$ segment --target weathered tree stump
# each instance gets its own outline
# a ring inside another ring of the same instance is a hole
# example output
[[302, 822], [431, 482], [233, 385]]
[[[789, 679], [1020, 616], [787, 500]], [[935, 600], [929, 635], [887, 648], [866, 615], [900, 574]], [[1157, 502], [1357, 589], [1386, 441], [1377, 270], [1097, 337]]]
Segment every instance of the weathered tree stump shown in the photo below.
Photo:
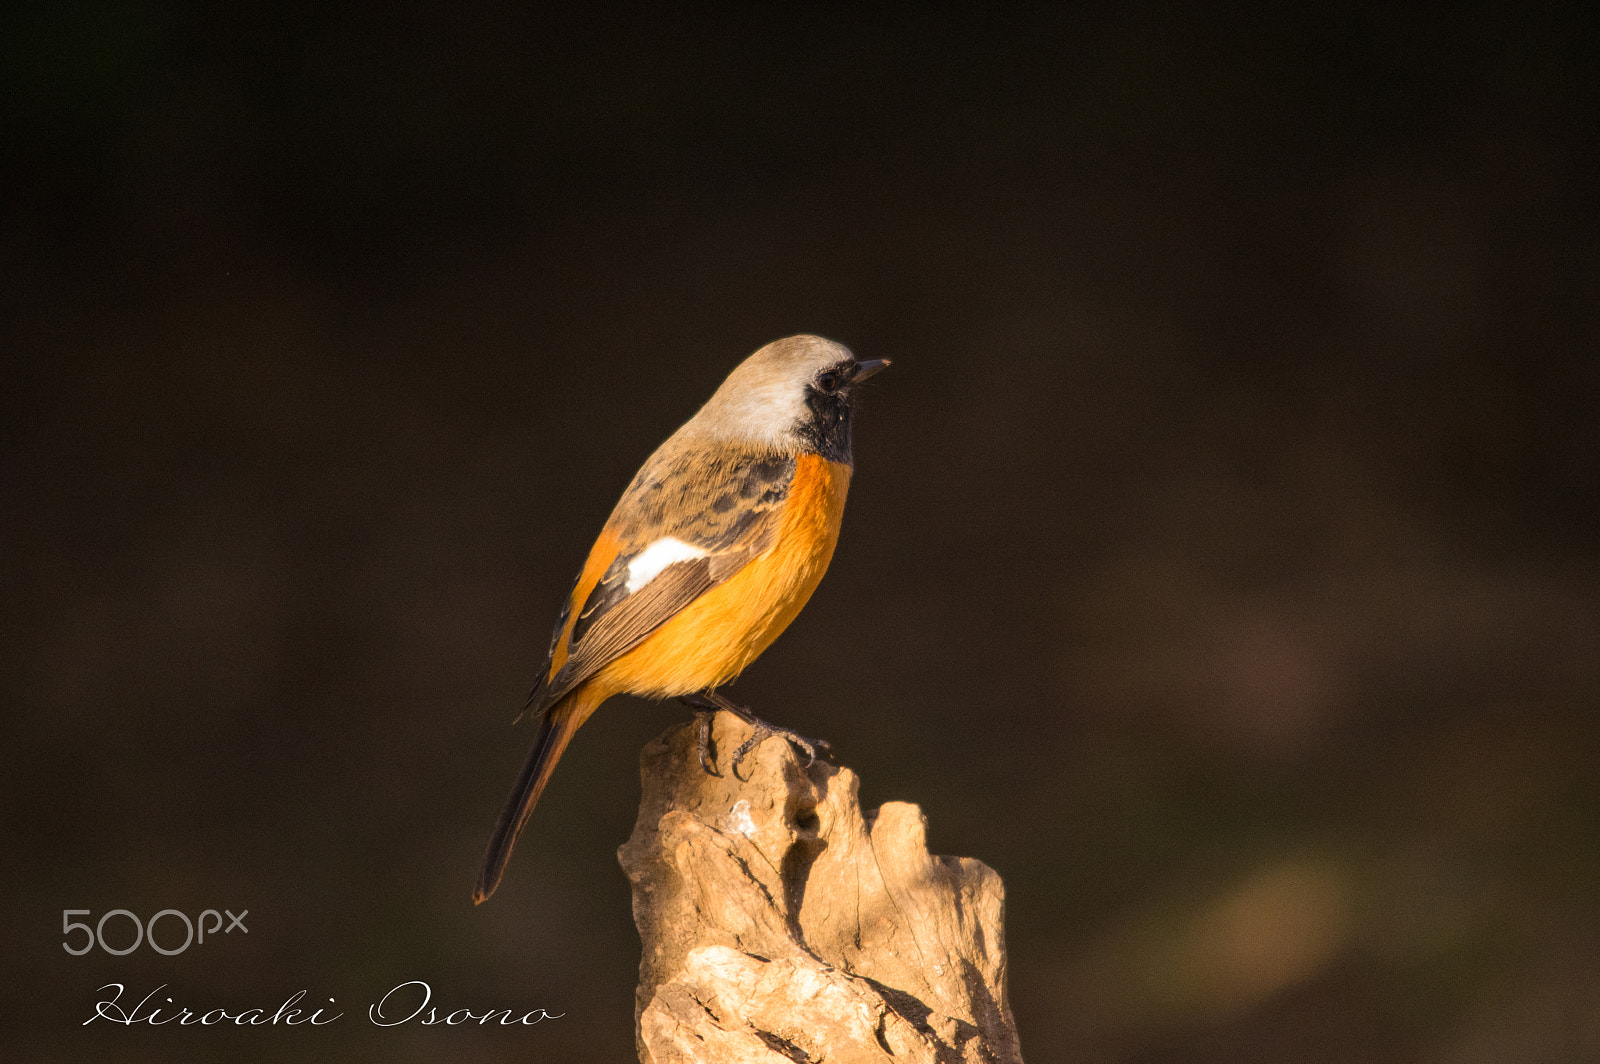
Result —
[[698, 763], [694, 723], [674, 726], [642, 752], [643, 799], [635, 830], [618, 855], [632, 883], [634, 915], [644, 944], [636, 1011], [638, 1049], [643, 1064], [787, 1064], [794, 1061], [825, 1061], [829, 1064], [1021, 1064], [1020, 1049], [1007, 999], [1002, 884], [998, 875], [974, 858], [931, 857], [926, 850], [924, 817], [915, 805], [895, 801], [863, 814], [854, 772], [819, 761], [807, 767], [782, 739], [769, 739], [749, 754], [735, 778], [727, 763], [751, 730], [731, 714], [720, 713], [714, 730], [720, 776], [708, 776]]

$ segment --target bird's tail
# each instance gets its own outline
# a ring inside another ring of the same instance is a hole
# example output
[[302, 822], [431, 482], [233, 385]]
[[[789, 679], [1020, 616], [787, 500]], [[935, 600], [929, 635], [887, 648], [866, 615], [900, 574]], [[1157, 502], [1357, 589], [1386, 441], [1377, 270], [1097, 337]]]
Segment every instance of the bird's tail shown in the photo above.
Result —
[[584, 684], [549, 709], [539, 720], [539, 729], [531, 752], [498, 819], [485, 854], [473, 896], [474, 904], [481, 904], [493, 894], [503, 875], [517, 838], [544, 789], [555, 767], [575, 732], [605, 697]]

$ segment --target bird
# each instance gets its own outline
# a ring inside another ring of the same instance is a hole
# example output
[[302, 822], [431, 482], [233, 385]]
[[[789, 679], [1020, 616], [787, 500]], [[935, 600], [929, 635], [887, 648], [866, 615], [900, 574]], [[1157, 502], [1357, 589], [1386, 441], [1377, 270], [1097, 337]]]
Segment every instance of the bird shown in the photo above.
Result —
[[558, 616], [546, 661], [521, 715], [538, 721], [533, 748], [494, 827], [473, 894], [475, 905], [487, 901], [500, 883], [518, 836], [575, 732], [604, 701], [622, 693], [652, 699], [678, 698], [698, 712], [700, 761], [706, 772], [717, 773], [708, 752], [712, 717], [718, 709], [733, 712], [755, 729], [730, 762], [732, 772], [755, 743], [777, 734], [813, 758], [826, 744], [767, 723], [719, 693], [776, 639], [807, 603], [834, 555], [852, 469], [852, 417], [860, 384], [890, 364], [888, 359], [859, 360], [842, 344], [814, 335], [797, 335], [766, 344], [739, 364], [704, 405], [648, 458], [629, 484], [597, 537]]

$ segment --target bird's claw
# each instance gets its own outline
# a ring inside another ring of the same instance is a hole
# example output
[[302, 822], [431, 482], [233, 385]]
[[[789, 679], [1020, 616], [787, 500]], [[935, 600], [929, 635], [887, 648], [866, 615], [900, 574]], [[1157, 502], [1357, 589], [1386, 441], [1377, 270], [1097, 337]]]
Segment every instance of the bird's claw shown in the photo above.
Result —
[[680, 700], [696, 709], [697, 728], [697, 752], [701, 766], [708, 775], [720, 777], [711, 754], [713, 721], [717, 710], [728, 710], [752, 728], [753, 733], [734, 753], [730, 761], [730, 769], [736, 778], [746, 780], [738, 772], [739, 767], [751, 751], [768, 738], [775, 736], [783, 738], [807, 757], [804, 767], [809, 768], [817, 759], [819, 750], [825, 752], [831, 749], [828, 742], [803, 736], [789, 729], [774, 726], [754, 716], [748, 709], [734, 704], [714, 691], [708, 691], [697, 695], [681, 696]]
[[736, 778], [745, 779], [738, 771], [740, 765], [750, 752], [770, 737], [781, 737], [807, 758], [804, 767], [809, 768], [816, 761], [819, 749], [825, 751], [829, 749], [829, 744], [823, 740], [811, 739], [790, 730], [760, 722], [754, 725], [753, 733], [735, 752], [730, 762], [730, 768]]
[[704, 771], [710, 776], [721, 776], [716, 768], [710, 752], [712, 732], [712, 724], [716, 710], [699, 710], [696, 714], [698, 727], [697, 750], [700, 763]]

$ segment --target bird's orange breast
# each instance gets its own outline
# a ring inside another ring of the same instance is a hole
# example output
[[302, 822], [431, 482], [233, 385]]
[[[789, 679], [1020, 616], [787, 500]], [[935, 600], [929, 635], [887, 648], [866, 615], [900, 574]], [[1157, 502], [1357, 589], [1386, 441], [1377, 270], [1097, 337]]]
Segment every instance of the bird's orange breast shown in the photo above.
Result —
[[797, 616], [819, 583], [831, 559], [838, 537], [851, 471], [850, 467], [813, 454], [798, 457], [774, 546], [756, 558], [728, 580], [696, 599], [635, 647], [601, 669], [590, 682], [609, 693], [629, 693], [650, 697], [669, 697], [696, 692], [728, 682], [757, 658]]

